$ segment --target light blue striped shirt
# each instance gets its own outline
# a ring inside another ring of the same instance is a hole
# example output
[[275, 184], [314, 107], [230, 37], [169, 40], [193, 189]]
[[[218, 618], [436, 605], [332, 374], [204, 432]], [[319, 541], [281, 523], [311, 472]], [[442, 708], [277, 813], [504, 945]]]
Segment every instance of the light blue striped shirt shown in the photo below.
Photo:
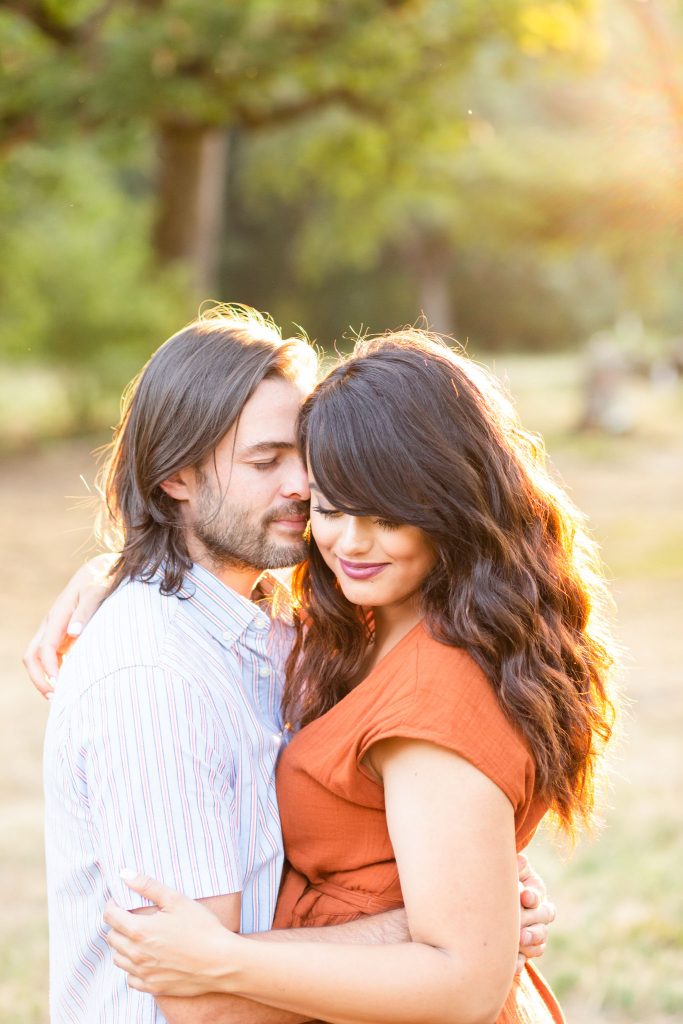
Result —
[[128, 989], [124, 973], [114, 966], [102, 922], [103, 907], [111, 896], [129, 910], [146, 904], [118, 878], [121, 867], [137, 868], [196, 898], [242, 891], [242, 932], [265, 930], [271, 926], [282, 868], [282, 843], [275, 791], [275, 765], [284, 738], [280, 712], [284, 662], [292, 642], [291, 627], [240, 596], [195, 564], [179, 596], [162, 596], [157, 583], [128, 582], [108, 598], [87, 626], [61, 670], [48, 722], [45, 743], [46, 842], [50, 935], [50, 1003], [53, 1024], [143, 1023], [164, 1021], [153, 997]]

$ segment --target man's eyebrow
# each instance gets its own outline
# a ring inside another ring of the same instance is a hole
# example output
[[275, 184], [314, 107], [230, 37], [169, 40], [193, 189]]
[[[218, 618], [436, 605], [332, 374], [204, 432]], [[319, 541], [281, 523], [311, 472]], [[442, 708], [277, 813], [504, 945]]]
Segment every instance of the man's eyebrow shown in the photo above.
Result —
[[292, 450], [296, 448], [296, 444], [293, 442], [272, 440], [267, 440], [244, 446], [237, 450], [237, 454], [241, 457], [252, 454], [257, 454], [269, 451], [278, 450]]

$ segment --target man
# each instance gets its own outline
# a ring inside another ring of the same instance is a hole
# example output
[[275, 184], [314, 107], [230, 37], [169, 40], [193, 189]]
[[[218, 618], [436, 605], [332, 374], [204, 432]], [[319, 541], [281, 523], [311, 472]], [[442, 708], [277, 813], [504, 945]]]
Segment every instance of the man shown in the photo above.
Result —
[[[282, 847], [274, 784], [275, 762], [285, 737], [279, 709], [284, 662], [292, 639], [288, 625], [252, 596], [263, 569], [289, 567], [304, 558], [309, 485], [294, 439], [298, 406], [314, 382], [315, 356], [301, 339], [282, 340], [273, 326], [254, 313], [217, 311], [176, 334], [156, 352], [128, 394], [104, 476], [106, 505], [120, 553], [111, 573], [116, 588], [87, 627], [61, 672], [47, 729], [45, 749], [46, 833], [50, 926], [52, 1019], [56, 1022], [197, 1021], [221, 1019], [281, 1024], [300, 1020], [292, 1014], [226, 997], [154, 1000], [127, 987], [105, 941], [101, 912], [110, 896], [127, 909], [154, 912], [122, 883], [118, 872], [131, 865], [206, 903], [226, 927], [246, 932], [267, 931], [272, 921], [282, 864]], [[306, 937], [329, 941], [398, 941], [408, 937], [401, 911], [334, 929], [306, 929]]]

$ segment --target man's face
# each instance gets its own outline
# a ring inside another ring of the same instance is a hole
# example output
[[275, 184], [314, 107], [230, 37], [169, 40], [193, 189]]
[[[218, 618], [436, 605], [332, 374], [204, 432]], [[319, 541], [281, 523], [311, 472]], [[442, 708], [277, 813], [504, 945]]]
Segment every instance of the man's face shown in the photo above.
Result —
[[307, 556], [307, 546], [303, 537], [309, 514], [309, 493], [306, 469], [299, 456], [295, 442], [296, 421], [300, 405], [306, 396], [305, 390], [294, 383], [278, 378], [264, 379], [244, 407], [238, 422], [221, 441], [210, 459], [190, 476], [186, 521], [192, 537], [217, 566], [243, 569], [283, 568], [294, 565]]

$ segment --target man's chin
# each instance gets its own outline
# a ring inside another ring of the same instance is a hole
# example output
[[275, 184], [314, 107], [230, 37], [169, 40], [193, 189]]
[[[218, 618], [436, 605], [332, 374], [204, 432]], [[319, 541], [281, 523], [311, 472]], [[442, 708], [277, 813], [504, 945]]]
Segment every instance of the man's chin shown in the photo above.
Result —
[[270, 545], [265, 553], [266, 567], [270, 569], [283, 569], [292, 568], [304, 560], [308, 557], [308, 545], [303, 539], [300, 543], [287, 545]]

